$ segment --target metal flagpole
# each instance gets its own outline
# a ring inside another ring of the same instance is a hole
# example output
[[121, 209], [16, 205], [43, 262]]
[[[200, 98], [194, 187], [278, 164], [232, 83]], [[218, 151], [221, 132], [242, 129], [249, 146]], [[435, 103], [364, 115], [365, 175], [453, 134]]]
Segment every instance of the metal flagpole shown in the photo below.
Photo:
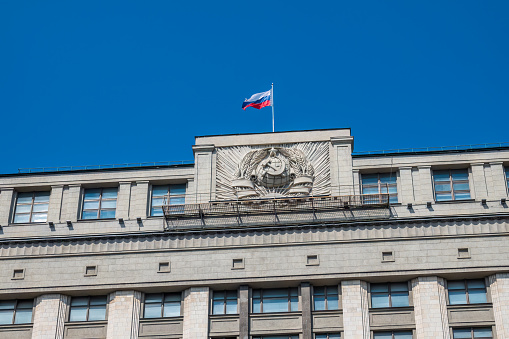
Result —
[[274, 132], [274, 102], [273, 97], [274, 99], [273, 88], [273, 84], [272, 82], [271, 93], [271, 98], [272, 114], [272, 132]]

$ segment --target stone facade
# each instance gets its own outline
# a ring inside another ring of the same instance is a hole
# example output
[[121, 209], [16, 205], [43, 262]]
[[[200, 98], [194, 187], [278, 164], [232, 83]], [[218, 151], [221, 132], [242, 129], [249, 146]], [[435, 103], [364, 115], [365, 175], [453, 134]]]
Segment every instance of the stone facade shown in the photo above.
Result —
[[185, 291], [184, 296], [184, 311], [183, 334], [183, 339], [203, 338], [207, 338], [208, 334], [209, 295], [209, 287], [193, 287]]
[[413, 298], [415, 310], [416, 336], [417, 339], [426, 339], [437, 338], [450, 339], [448, 318], [447, 317], [447, 305], [443, 278], [433, 277], [420, 277], [413, 280], [412, 285]]

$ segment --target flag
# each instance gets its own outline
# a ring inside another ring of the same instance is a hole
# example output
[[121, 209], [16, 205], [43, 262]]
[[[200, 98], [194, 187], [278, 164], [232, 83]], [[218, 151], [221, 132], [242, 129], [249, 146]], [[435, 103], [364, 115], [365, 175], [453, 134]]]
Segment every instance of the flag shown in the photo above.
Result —
[[271, 106], [272, 102], [272, 97], [271, 90], [265, 92], [259, 93], [253, 95], [248, 99], [246, 99], [243, 103], [242, 107], [244, 110], [248, 107], [253, 107], [257, 109], [260, 109], [267, 106]]

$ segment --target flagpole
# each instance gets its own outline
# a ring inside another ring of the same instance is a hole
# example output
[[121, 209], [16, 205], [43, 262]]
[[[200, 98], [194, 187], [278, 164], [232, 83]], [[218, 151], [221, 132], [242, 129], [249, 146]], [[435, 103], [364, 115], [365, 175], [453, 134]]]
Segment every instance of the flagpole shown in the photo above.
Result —
[[272, 82], [271, 93], [271, 98], [272, 114], [272, 132], [274, 132], [274, 99], [273, 101], [274, 97], [273, 88], [273, 84]]

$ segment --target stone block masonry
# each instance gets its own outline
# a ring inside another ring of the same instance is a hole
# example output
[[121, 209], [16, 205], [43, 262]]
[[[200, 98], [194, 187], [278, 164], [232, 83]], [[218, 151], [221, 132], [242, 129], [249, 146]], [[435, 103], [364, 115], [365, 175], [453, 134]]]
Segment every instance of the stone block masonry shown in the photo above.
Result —
[[67, 296], [59, 294], [44, 294], [35, 299], [35, 305], [33, 321], [34, 325], [32, 335], [33, 339], [64, 339], [64, 326], [67, 306], [70, 298]]
[[184, 294], [184, 310], [183, 333], [183, 339], [208, 339], [208, 327], [209, 293], [209, 287], [193, 287], [186, 290]]
[[116, 291], [110, 295], [110, 299], [108, 307], [108, 316], [107, 339], [137, 339], [138, 337], [139, 324], [141, 301], [141, 293], [136, 291]]

